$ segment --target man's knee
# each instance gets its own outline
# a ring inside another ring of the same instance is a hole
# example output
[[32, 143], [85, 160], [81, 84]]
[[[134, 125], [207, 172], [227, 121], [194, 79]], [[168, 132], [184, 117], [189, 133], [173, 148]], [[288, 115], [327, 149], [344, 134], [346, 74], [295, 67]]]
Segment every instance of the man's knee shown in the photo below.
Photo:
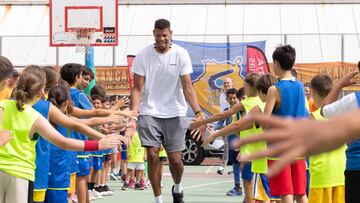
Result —
[[147, 156], [148, 162], [157, 162], [155, 161], [159, 160], [159, 150], [160, 149], [156, 148], [150, 147], [152, 148], [147, 148]]

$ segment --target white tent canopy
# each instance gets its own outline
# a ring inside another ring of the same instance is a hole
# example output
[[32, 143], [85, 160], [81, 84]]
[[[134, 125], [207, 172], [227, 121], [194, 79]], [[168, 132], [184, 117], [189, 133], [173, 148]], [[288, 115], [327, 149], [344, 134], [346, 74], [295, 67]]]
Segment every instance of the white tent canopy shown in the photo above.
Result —
[[[244, 42], [267, 40], [266, 53], [267, 57], [271, 59], [271, 53], [277, 45], [285, 43], [292, 44], [297, 50], [297, 62], [315, 62], [338, 61], [354, 62], [359, 60], [360, 46], [359, 34], [360, 26], [360, 4], [352, 4], [350, 0], [344, 4], [270, 4], [240, 5], [232, 4], [226, 5], [119, 5], [119, 46], [115, 48], [109, 47], [100, 47], [95, 49], [95, 65], [107, 66], [118, 65], [126, 65], [126, 54], [136, 54], [139, 49], [153, 42], [152, 32], [154, 21], [160, 18], [165, 18], [171, 21], [174, 34], [173, 38], [177, 40], [204, 42]], [[84, 54], [74, 54], [74, 48], [59, 48], [57, 57], [57, 49], [49, 47], [49, 9], [47, 5], [23, 5], [19, 6], [0, 6], [0, 53], [10, 58], [15, 65], [40, 64], [40, 65], [73, 62], [83, 62]]]

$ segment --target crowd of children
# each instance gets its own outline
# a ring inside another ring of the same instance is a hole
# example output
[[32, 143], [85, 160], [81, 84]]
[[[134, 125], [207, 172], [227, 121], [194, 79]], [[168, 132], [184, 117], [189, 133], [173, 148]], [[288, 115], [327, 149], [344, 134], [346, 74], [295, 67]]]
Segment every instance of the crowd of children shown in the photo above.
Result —
[[[70, 63], [63, 65], [59, 71], [53, 67], [27, 66], [21, 74], [15, 71], [11, 63], [7, 58], [0, 56], [0, 180], [0, 203], [27, 202], [30, 198], [34, 202], [64, 203], [71, 202], [87, 203], [91, 200], [102, 198], [114, 194], [108, 185], [108, 180], [124, 181], [121, 190], [144, 190], [147, 186], [146, 181], [147, 169], [146, 152], [137, 133], [129, 141], [123, 136], [129, 119], [136, 119], [137, 113], [129, 110], [127, 106], [128, 99], [108, 96], [100, 85], [96, 85], [91, 91], [91, 95], [86, 95], [83, 91], [95, 77], [87, 67], [80, 64]], [[287, 45], [276, 48], [272, 56], [274, 64], [272, 73], [263, 74], [249, 73], [245, 79], [243, 90], [227, 89], [226, 98], [229, 105], [224, 111], [202, 120], [193, 122], [189, 127], [195, 129], [208, 123], [219, 121], [214, 132], [203, 140], [203, 144], [210, 143], [220, 136], [227, 137], [229, 159], [232, 163], [234, 180], [234, 187], [226, 195], [234, 196], [244, 194], [240, 185], [240, 173], [242, 178], [245, 198], [244, 202], [251, 203], [263, 202], [300, 203], [338, 203], [347, 202], [360, 202], [359, 194], [353, 191], [356, 184], [354, 178], [357, 174], [358, 164], [357, 142], [342, 146], [330, 152], [308, 157], [298, 157], [290, 164], [286, 164], [279, 173], [273, 176], [268, 177], [268, 168], [279, 163], [282, 151], [263, 152], [272, 146], [264, 141], [240, 146], [241, 140], [261, 134], [272, 126], [252, 121], [248, 115], [260, 114], [299, 119], [312, 119], [324, 121], [340, 113], [357, 110], [360, 96], [356, 93], [336, 102], [337, 96], [342, 88], [350, 84], [356, 73], [350, 73], [334, 87], [331, 78], [325, 75], [317, 75], [305, 86], [291, 74], [296, 56], [294, 47]], [[163, 164], [167, 160], [165, 151], [161, 145], [159, 152], [161, 171]], [[258, 158], [250, 160], [242, 158], [255, 153]], [[306, 177], [309, 168], [310, 178]], [[309, 185], [310, 191], [306, 193]]]
[[[314, 203], [326, 203], [359, 202], [358, 194], [349, 192], [354, 190], [354, 180], [349, 178], [348, 174], [352, 174], [357, 170], [345, 169], [355, 166], [356, 156], [355, 143], [348, 146], [344, 145], [330, 152], [308, 157], [297, 157], [293, 162], [282, 167], [279, 173], [269, 177], [267, 168], [280, 161], [281, 153], [281, 148], [285, 149], [289, 146], [284, 141], [282, 146], [276, 146], [279, 151], [270, 151], [272, 145], [264, 141], [254, 142], [261, 140], [271, 141], [271, 136], [261, 139], [262, 129], [266, 130], [272, 127], [263, 123], [257, 123], [246, 115], [275, 115], [288, 118], [324, 120], [332, 117], [342, 112], [348, 112], [350, 107], [343, 106], [350, 100], [342, 99], [335, 103], [341, 88], [353, 83], [351, 80], [357, 73], [350, 73], [340, 80], [337, 86], [333, 89], [332, 79], [325, 75], [318, 75], [313, 78], [310, 83], [303, 84], [293, 76], [292, 72], [296, 54], [294, 48], [288, 45], [276, 48], [273, 54], [273, 71], [275, 75], [271, 73], [260, 75], [252, 72], [246, 76], [244, 86], [246, 98], [235, 102], [230, 100], [234, 90], [228, 89], [227, 95], [230, 108], [223, 112], [211, 116], [201, 121], [192, 122], [191, 128], [195, 129], [202, 125], [227, 118], [226, 127], [214, 132], [204, 139], [203, 145], [213, 142], [219, 136], [232, 138], [234, 133], [239, 135], [240, 139], [233, 139], [230, 144], [232, 148], [238, 151], [237, 161], [232, 161], [235, 167], [240, 160], [245, 197], [244, 202], [262, 202], [303, 203], [307, 202]], [[354, 102], [352, 111], [356, 111], [358, 107], [358, 102]], [[240, 145], [243, 139], [252, 144]], [[235, 189], [239, 192], [239, 187], [235, 178]], [[310, 174], [310, 178], [307, 177], [307, 167]], [[352, 100], [357, 101], [355, 93]], [[306, 187], [310, 188], [309, 193]], [[228, 118], [232, 118], [229, 123]], [[236, 172], [233, 176], [237, 177]], [[248, 139], [252, 137], [257, 139]], [[353, 150], [350, 153], [351, 146]]]
[[[85, 203], [92, 199], [110, 195], [114, 192], [108, 187], [107, 182], [109, 175], [121, 170], [117, 166], [119, 143], [127, 145], [129, 141], [118, 133], [123, 130], [129, 118], [135, 118], [137, 113], [125, 109], [128, 99], [116, 99], [112, 102], [100, 86], [93, 88], [92, 100], [82, 92], [94, 77], [93, 73], [87, 68], [80, 64], [71, 63], [63, 65], [59, 71], [53, 67], [40, 67], [35, 65], [27, 66], [20, 75], [14, 69], [12, 64], [7, 58], [0, 56], [0, 158], [0, 172], [1, 176], [0, 197], [0, 202], [9, 203], [41, 202], [58, 203], [78, 202]], [[110, 156], [113, 148], [113, 158]], [[112, 173], [109, 172], [112, 164]]]

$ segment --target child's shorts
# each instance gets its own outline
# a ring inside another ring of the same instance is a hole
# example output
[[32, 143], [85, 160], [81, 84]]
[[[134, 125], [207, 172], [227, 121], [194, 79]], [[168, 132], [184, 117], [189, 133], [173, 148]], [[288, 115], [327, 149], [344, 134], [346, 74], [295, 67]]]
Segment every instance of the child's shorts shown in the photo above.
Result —
[[68, 191], [66, 190], [52, 190], [48, 189], [46, 193], [46, 202], [49, 203], [68, 203]]
[[310, 188], [309, 199], [309, 203], [319, 203], [323, 202], [330, 203], [345, 203], [345, 189], [344, 185], [340, 186], [331, 187], [323, 188]]
[[269, 182], [268, 178], [266, 174], [253, 173], [253, 177], [251, 183], [251, 191], [252, 197], [254, 200], [261, 201], [270, 201], [281, 200], [280, 197], [272, 196], [271, 197], [270, 191]]
[[111, 160], [111, 155], [110, 154], [106, 154], [104, 155], [103, 156], [104, 162], [107, 162]]
[[89, 158], [77, 158], [78, 162], [79, 171], [77, 172], [77, 176], [86, 176], [90, 174], [90, 171]]
[[144, 170], [145, 168], [144, 162], [130, 162], [132, 163], [128, 163], [127, 168], [132, 170], [136, 169], [134, 170]]
[[[289, 164], [284, 167], [280, 173], [275, 176], [274, 176], [269, 179], [271, 195], [273, 196], [296, 195], [305, 195], [306, 193], [306, 164], [305, 160], [301, 159], [300, 160], [296, 160], [293, 164]], [[271, 166], [275, 162], [278, 160], [268, 160], [268, 165]]]
[[73, 194], [75, 193], [76, 185], [76, 173], [74, 173], [70, 175], [70, 187], [68, 191], [68, 194]]
[[102, 170], [102, 157], [93, 157], [93, 166], [94, 170]]
[[251, 171], [251, 162], [246, 162], [248, 163], [244, 163], [244, 164], [241, 175], [242, 179], [246, 181], [251, 181], [252, 179], [253, 173]]

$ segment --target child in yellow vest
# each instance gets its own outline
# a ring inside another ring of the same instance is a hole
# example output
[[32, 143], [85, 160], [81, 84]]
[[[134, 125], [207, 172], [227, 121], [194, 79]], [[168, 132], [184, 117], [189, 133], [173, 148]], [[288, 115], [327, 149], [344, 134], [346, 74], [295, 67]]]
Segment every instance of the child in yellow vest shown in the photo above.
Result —
[[[260, 98], [258, 97], [257, 92], [255, 88], [255, 83], [260, 77], [260, 75], [255, 73], [251, 73], [246, 76], [244, 85], [245, 93], [247, 98], [241, 101], [228, 110], [217, 114], [215, 114], [208, 118], [198, 121], [193, 122], [190, 126], [190, 128], [194, 129], [198, 128], [203, 125], [209, 123], [224, 119], [235, 114], [239, 112], [242, 114], [248, 113], [248, 110], [255, 106], [259, 103], [262, 103]], [[252, 173], [251, 170], [251, 162], [242, 163], [243, 165], [242, 174], [241, 174], [243, 181], [245, 193], [245, 201], [248, 203], [252, 203], [251, 192], [250, 194], [251, 188]], [[257, 132], [256, 129], [250, 129], [240, 133], [240, 137], [243, 138], [250, 136], [252, 133]], [[248, 154], [252, 151], [250, 147], [242, 147], [240, 150], [240, 154]]]
[[5, 203], [24, 203], [33, 198], [28, 194], [33, 194], [33, 182], [35, 178], [35, 146], [38, 139], [35, 132], [44, 137], [50, 142], [58, 146], [63, 149], [78, 151], [95, 151], [99, 149], [106, 149], [120, 143], [119, 139], [114, 136], [108, 136], [104, 137], [98, 141], [82, 141], [66, 138], [53, 128], [49, 122], [31, 107], [34, 103], [35, 105], [44, 93], [45, 83], [45, 76], [44, 72], [34, 71], [24, 71], [20, 77], [13, 93], [15, 100], [4, 100], [0, 101], [0, 129], [6, 129], [12, 131], [12, 135], [14, 139], [4, 146], [0, 148], [0, 181], [0, 193]]
[[[257, 202], [266, 202], [279, 200], [279, 198], [274, 196], [270, 195], [269, 185], [269, 181], [267, 177], [267, 159], [258, 159], [251, 162], [251, 171], [253, 174], [251, 182], [251, 199]], [[264, 111], [266, 97], [268, 88], [275, 84], [278, 80], [271, 74], [265, 74], [260, 77], [255, 83], [255, 87], [259, 96], [250, 100], [244, 100], [244, 106], [246, 110], [247, 114], [262, 112]], [[227, 136], [235, 132], [240, 131], [240, 136], [242, 132], [242, 136], [251, 136], [262, 133], [262, 129], [258, 126], [246, 119], [243, 118], [227, 126], [211, 135], [204, 140], [204, 144], [208, 143], [214, 140], [220, 136]], [[266, 142], [259, 142], [261, 143], [252, 144], [246, 147], [242, 147], [239, 151], [246, 151], [240, 154], [252, 153], [266, 149]], [[239, 143], [235, 141], [231, 144], [233, 148], [238, 148]]]
[[[345, 203], [345, 188], [344, 190], [345, 178], [344, 173], [345, 169], [346, 155], [345, 156], [346, 145], [344, 145], [337, 149], [330, 152], [324, 153], [310, 157], [310, 184], [309, 203]], [[316, 75], [311, 81], [311, 93], [315, 103], [315, 106], [319, 108], [311, 114], [311, 118], [318, 120], [327, 120], [321, 114], [321, 105], [326, 96], [328, 95], [332, 88], [333, 84], [332, 80], [329, 76], [325, 75]]]
[[[140, 175], [143, 170], [144, 172], [145, 167], [144, 163], [145, 157], [145, 148], [141, 146], [141, 142], [139, 136], [137, 132], [135, 132], [135, 133], [130, 144], [129, 143], [128, 152], [128, 161], [127, 172], [122, 190], [133, 189], [139, 190], [143, 190], [145, 189], [143, 185], [139, 183], [141, 181], [143, 182]], [[136, 176], [136, 183], [135, 180], [135, 174]]]

